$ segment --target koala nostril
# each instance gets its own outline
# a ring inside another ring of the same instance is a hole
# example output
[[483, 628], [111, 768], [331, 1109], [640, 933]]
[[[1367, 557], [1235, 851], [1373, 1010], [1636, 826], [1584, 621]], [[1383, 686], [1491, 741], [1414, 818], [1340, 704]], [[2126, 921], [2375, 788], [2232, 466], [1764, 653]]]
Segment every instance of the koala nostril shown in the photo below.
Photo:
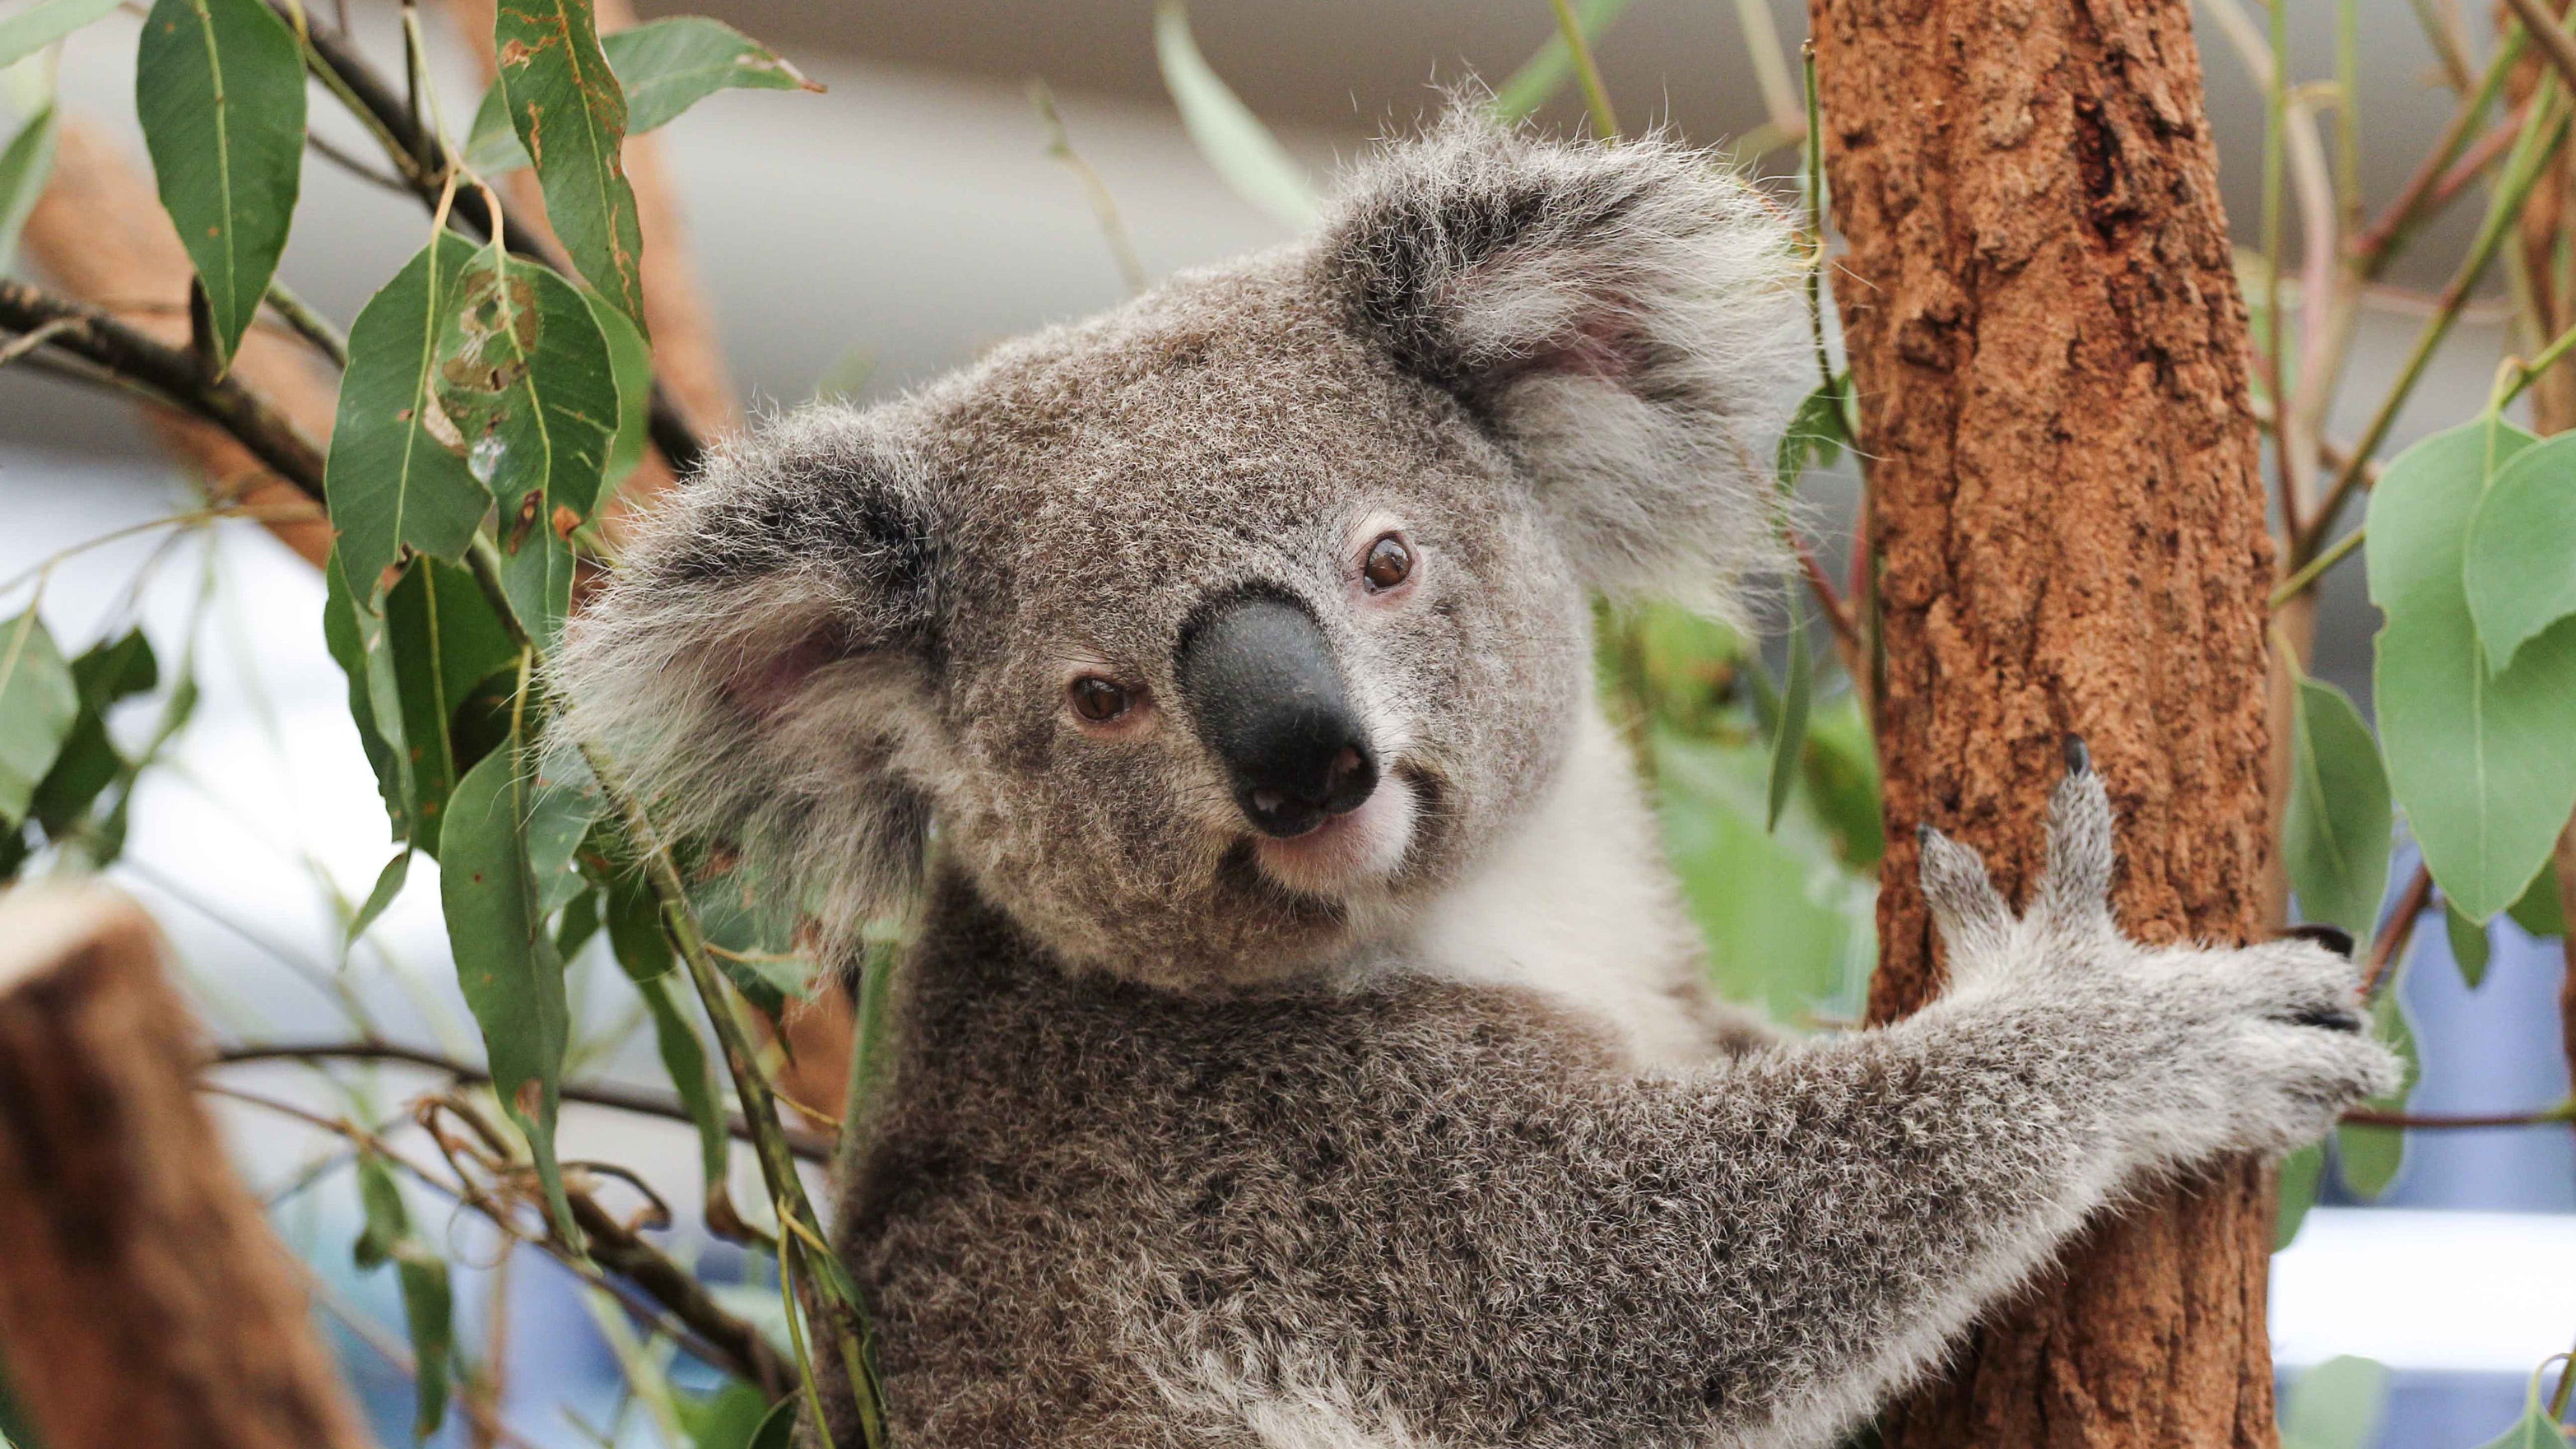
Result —
[[1255, 809], [1266, 814], [1278, 812], [1286, 803], [1286, 798], [1283, 792], [1275, 788], [1261, 787], [1250, 791], [1250, 800]]

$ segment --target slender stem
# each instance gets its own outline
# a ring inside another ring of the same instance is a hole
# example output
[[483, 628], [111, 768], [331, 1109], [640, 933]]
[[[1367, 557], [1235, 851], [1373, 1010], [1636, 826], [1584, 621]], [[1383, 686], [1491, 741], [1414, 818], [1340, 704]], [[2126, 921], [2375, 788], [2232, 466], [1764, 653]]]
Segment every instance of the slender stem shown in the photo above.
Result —
[[1783, 59], [1782, 43], [1767, 0], [1736, 0], [1735, 6], [1747, 56], [1753, 66], [1769, 125], [1781, 133], [1792, 133], [1801, 123], [1801, 106]]
[[[2288, 131], [2288, 84], [2281, 59], [2286, 53], [2287, 3], [2277, 0], [2269, 8], [2271, 31], [2263, 76], [2266, 106], [2262, 159], [2260, 228], [2265, 310], [2265, 351], [2270, 387], [2284, 425], [2276, 431], [2274, 451], [2275, 484], [2286, 533], [2294, 540], [2304, 526], [2302, 508], [2294, 483], [2291, 414], [2282, 282], [2286, 227], [2284, 196]], [[2310, 296], [2304, 300], [2303, 311], [2323, 305], [2323, 299]]]
[[[369, 1039], [263, 1043], [219, 1049], [211, 1063], [224, 1066], [269, 1061], [323, 1062], [336, 1060], [397, 1063], [436, 1071], [461, 1084], [478, 1085], [490, 1082], [489, 1069], [436, 1051]], [[613, 1083], [566, 1083], [559, 1089], [564, 1100], [636, 1114], [685, 1122], [694, 1120], [677, 1095]], [[828, 1161], [833, 1147], [828, 1138], [781, 1124], [792, 1152], [804, 1161]], [[753, 1129], [741, 1114], [728, 1114], [728, 1129], [734, 1138], [751, 1141]]]
[[[2525, 32], [2516, 25], [2501, 38], [2489, 66], [2460, 104], [2400, 195], [2378, 223], [2360, 236], [2353, 248], [2364, 277], [2377, 277], [2420, 219], [2447, 197], [2436, 192], [2446, 182], [2448, 171], [2480, 119], [2485, 115], [2525, 44]], [[2509, 123], [2480, 143], [2480, 153], [2489, 161], [2508, 144], [2517, 129]]]
[[2431, 0], [2410, 0], [2430, 44], [2442, 64], [2446, 79], [2453, 89], [2466, 92], [2471, 82], [2466, 47], [2462, 36], [2447, 16], [2437, 13]]
[[1574, 65], [1578, 83], [1585, 98], [1592, 125], [1597, 136], [1604, 141], [1615, 141], [1622, 134], [1582, 26], [1568, 0], [1550, 0], [1561, 34]]
[[2576, 1102], [2563, 1102], [2548, 1108], [2525, 1112], [2481, 1114], [2417, 1114], [2358, 1108], [2347, 1110], [2341, 1119], [2346, 1124], [2392, 1127], [2414, 1130], [2469, 1130], [2565, 1124], [2576, 1120]]
[[2280, 609], [2311, 587], [2320, 577], [2362, 544], [2366, 534], [2366, 526], [2355, 528], [2313, 557], [2277, 586], [2269, 598], [2268, 607], [2273, 610]]
[[2375, 994], [2394, 961], [2403, 951], [2419, 919], [2430, 904], [2433, 880], [2428, 866], [2420, 865], [2400, 895], [2397, 905], [2374, 940], [2362, 975], [2361, 994], [2367, 999]]
[[264, 301], [292, 330], [309, 343], [338, 369], [346, 370], [349, 359], [347, 338], [344, 332], [308, 304], [282, 281], [272, 280]]
[[2572, 93], [2576, 91], [2576, 41], [2562, 27], [2564, 21], [2552, 15], [2536, 0], [2505, 0], [2526, 31], [2538, 45], [2543, 55]]
[[1047, 153], [1072, 171], [1083, 188], [1109, 251], [1130, 294], [1141, 293], [1148, 285], [1148, 275], [1114, 199], [1100, 175], [1073, 146], [1051, 90], [1043, 80], [1031, 80], [1027, 90], [1047, 138]]
[[2440, 296], [2436, 312], [2421, 331], [2410, 354], [2306, 530], [2295, 539], [2290, 557], [2301, 565], [2314, 556], [2343, 506], [2362, 483], [2365, 463], [2376, 453], [2424, 370], [2499, 249], [2513, 219], [2567, 134], [2569, 117], [2565, 94], [2553, 90], [2539, 99], [2528, 114], [2513, 157], [2470, 252]]
[[2576, 345], [2576, 326], [2563, 332], [2529, 362], [2517, 362], [2515, 375], [2501, 396], [2498, 406], [2509, 402], [2526, 390]]

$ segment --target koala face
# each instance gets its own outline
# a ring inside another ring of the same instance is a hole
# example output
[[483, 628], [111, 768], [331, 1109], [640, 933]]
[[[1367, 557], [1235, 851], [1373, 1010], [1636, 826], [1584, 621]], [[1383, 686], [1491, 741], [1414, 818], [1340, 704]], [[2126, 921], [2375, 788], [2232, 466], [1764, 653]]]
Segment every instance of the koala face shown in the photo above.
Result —
[[1773, 549], [1762, 458], [1795, 370], [1798, 313], [1783, 228], [1759, 198], [1694, 155], [1650, 141], [1612, 149], [1543, 143], [1460, 116], [1378, 159], [1314, 242], [1176, 280], [1106, 317], [1030, 337], [919, 393], [876, 409], [811, 408], [733, 444], [646, 527], [617, 580], [573, 627], [555, 673], [575, 732], [617, 751], [682, 827], [725, 834], [770, 857], [840, 933], [898, 901], [916, 880], [926, 839], [1068, 963], [1181, 989], [1255, 986], [1311, 972], [1400, 927], [1518, 822], [1556, 772], [1590, 688], [1588, 591], [1665, 592], [1720, 603]]

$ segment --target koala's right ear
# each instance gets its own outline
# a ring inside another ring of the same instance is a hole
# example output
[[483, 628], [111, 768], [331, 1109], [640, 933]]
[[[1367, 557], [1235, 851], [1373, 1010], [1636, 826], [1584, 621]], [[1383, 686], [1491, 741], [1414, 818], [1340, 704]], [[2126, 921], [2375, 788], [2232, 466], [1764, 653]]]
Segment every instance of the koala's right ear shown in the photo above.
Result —
[[757, 863], [782, 873], [835, 938], [901, 906], [918, 886], [931, 809], [920, 784], [940, 739], [930, 697], [940, 635], [941, 532], [932, 488], [901, 446], [849, 409], [819, 407], [770, 423], [727, 445], [637, 529], [616, 577], [571, 621], [548, 673], [571, 736], [607, 749], [672, 829], [739, 846]]
[[1360, 335], [1385, 348], [1398, 367], [1454, 395], [1523, 465], [1541, 503], [1557, 517], [1584, 582], [1616, 594], [1659, 594], [1728, 614], [1741, 582], [1781, 563], [1771, 458], [1802, 379], [1812, 385], [1798, 281], [1804, 275], [1784, 213], [1711, 157], [1653, 135], [1608, 145], [1550, 140], [1495, 124], [1468, 94], [1427, 134], [1390, 142], [1356, 171], [1315, 246], [1315, 275], [1332, 305]]

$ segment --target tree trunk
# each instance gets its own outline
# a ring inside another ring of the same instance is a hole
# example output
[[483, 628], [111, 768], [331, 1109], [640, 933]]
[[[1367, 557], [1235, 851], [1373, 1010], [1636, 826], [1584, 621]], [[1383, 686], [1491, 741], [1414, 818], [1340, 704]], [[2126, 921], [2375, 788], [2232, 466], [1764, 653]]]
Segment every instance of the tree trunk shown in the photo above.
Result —
[[[1812, 0], [1834, 218], [1851, 249], [1836, 285], [1868, 451], [1885, 659], [1876, 712], [1889, 828], [1870, 1015], [1884, 1021], [1925, 1004], [1941, 979], [1915, 874], [1915, 825], [1931, 822], [1987, 853], [2002, 889], [2022, 899], [2041, 865], [2042, 816], [2067, 731], [2086, 737], [2122, 817], [2119, 915], [2142, 939], [2242, 939], [2256, 925], [2267, 855], [2264, 600], [2274, 572], [2247, 380], [2246, 314], [2234, 280], [2186, 1]], [[1949, 1377], [1893, 1407], [1884, 1426], [1889, 1446], [2270, 1446], [2275, 1436], [2264, 1310], [2271, 1198], [2256, 1166], [2236, 1163], [2095, 1228], [2054, 1277], [1979, 1328]]]
[[278, 1449], [366, 1449], [367, 1435], [310, 1323], [307, 1299], [259, 1204], [237, 1181], [194, 1090], [200, 1047], [190, 1018], [162, 976], [156, 932], [138, 907], [105, 891], [38, 890], [0, 899], [0, 1252], [0, 1342], [13, 1395], [47, 1449]]

